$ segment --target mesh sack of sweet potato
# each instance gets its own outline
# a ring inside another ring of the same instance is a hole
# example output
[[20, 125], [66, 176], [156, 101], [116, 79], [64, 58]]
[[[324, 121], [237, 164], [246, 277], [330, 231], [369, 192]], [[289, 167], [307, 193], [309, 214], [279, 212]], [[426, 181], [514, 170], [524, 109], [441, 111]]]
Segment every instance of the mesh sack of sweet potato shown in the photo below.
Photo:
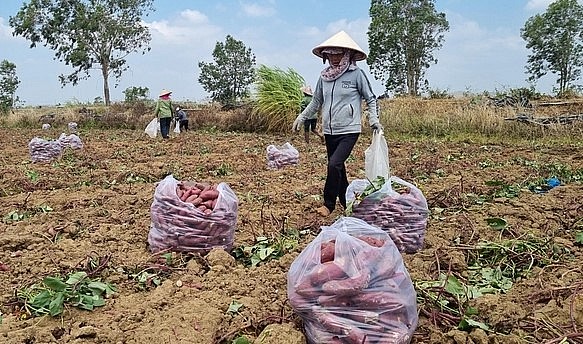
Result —
[[74, 149], [82, 149], [83, 147], [83, 143], [79, 136], [75, 134], [71, 134], [67, 135], [65, 133], [61, 133], [61, 134], [57, 140], [63, 149], [69, 148]]
[[389, 182], [382, 181], [381, 185], [375, 185], [368, 180], [358, 179], [351, 182], [347, 188], [346, 197], [350, 215], [363, 220], [372, 225], [379, 227], [388, 233], [399, 250], [406, 253], [414, 253], [423, 247], [429, 213], [427, 202], [422, 192], [416, 186], [392, 175]]
[[238, 200], [232, 189], [225, 182], [216, 185], [176, 180], [171, 174], [159, 182], [156, 188], [150, 211], [151, 215], [151, 223], [148, 238], [150, 249], [154, 253], [166, 250], [181, 252], [194, 252], [205, 254], [217, 246], [229, 251], [232, 249], [237, 222], [238, 208]]
[[267, 148], [267, 164], [268, 168], [275, 169], [280, 169], [287, 166], [293, 165], [297, 165], [299, 161], [299, 151], [288, 142], [280, 146], [274, 145], [269, 145]]
[[30, 157], [32, 162], [51, 162], [52, 160], [60, 158], [62, 154], [62, 147], [58, 141], [52, 140], [46, 140], [38, 137], [34, 137], [29, 143], [28, 146]]
[[300, 253], [291, 266], [287, 276], [287, 292], [290, 303], [296, 313], [300, 315], [304, 323], [308, 343], [331, 343], [362, 344], [385, 343], [405, 344], [410, 342], [418, 322], [416, 295], [413, 285], [400, 253], [387, 233], [359, 219], [351, 217], [342, 217], [330, 226], [323, 226], [319, 235]]

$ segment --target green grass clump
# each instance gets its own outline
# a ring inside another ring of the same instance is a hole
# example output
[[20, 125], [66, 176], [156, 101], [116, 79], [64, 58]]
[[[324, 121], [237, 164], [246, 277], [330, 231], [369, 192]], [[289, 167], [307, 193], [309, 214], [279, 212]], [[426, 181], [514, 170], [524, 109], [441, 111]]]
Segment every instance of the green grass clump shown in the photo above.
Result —
[[257, 72], [257, 98], [254, 109], [254, 116], [256, 121], [262, 124], [264, 130], [268, 132], [287, 130], [290, 128], [291, 124], [300, 111], [301, 102], [303, 95], [300, 89], [305, 83], [304, 78], [291, 68], [286, 71], [276, 67], [271, 68], [261, 64]]

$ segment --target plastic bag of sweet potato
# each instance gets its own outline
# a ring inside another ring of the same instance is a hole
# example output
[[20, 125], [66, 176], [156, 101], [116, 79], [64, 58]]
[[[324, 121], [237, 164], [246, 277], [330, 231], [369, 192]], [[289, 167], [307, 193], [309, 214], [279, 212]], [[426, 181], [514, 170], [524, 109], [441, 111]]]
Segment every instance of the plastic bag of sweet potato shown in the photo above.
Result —
[[[364, 179], [357, 179], [352, 181], [347, 188], [346, 199], [351, 211], [350, 215], [380, 228], [388, 233], [400, 252], [413, 253], [419, 250], [423, 247], [429, 213], [427, 201], [420, 189], [409, 183], [395, 176], [391, 176], [389, 180], [378, 186], [378, 189], [374, 189], [376, 180], [372, 182]], [[368, 192], [372, 188], [372, 192]]]
[[217, 246], [229, 251], [232, 249], [237, 222], [238, 208], [238, 200], [232, 189], [226, 183], [212, 184], [177, 180], [170, 174], [157, 184], [150, 211], [151, 215], [151, 223], [148, 238], [150, 249], [154, 253], [166, 250], [181, 252], [194, 252], [205, 254]]
[[330, 226], [323, 226], [320, 233], [300, 254], [293, 262], [288, 273], [287, 290], [289, 300], [295, 312], [303, 318], [308, 343], [340, 343], [361, 344], [382, 343], [405, 344], [410, 342], [418, 322], [416, 295], [412, 282], [403, 262], [401, 255], [387, 233], [359, 219], [351, 217], [342, 217]]

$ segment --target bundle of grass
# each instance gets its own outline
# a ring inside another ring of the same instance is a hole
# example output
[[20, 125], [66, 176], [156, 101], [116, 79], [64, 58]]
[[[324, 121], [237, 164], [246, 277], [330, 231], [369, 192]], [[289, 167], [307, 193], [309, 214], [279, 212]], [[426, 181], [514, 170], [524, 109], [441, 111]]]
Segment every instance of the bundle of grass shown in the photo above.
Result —
[[267, 132], [275, 132], [285, 130], [289, 130], [293, 121], [299, 113], [301, 102], [303, 95], [300, 89], [305, 83], [304, 78], [291, 68], [285, 71], [276, 67], [272, 68], [262, 65], [258, 68], [256, 81], [257, 87], [257, 98], [254, 109], [252, 119], [256, 124], [255, 128], [264, 130]]

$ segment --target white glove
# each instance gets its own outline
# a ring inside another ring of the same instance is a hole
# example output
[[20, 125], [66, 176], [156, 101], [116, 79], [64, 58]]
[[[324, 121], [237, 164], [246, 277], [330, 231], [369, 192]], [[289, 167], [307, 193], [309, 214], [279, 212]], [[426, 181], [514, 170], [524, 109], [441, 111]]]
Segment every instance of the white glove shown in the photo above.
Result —
[[298, 131], [302, 129], [301, 128], [304, 122], [304, 119], [301, 114], [299, 115], [298, 115], [294, 122], [292, 126], [292, 128], [294, 131]]
[[371, 125], [371, 129], [374, 131], [383, 131], [383, 127], [380, 123], [376, 123]]

